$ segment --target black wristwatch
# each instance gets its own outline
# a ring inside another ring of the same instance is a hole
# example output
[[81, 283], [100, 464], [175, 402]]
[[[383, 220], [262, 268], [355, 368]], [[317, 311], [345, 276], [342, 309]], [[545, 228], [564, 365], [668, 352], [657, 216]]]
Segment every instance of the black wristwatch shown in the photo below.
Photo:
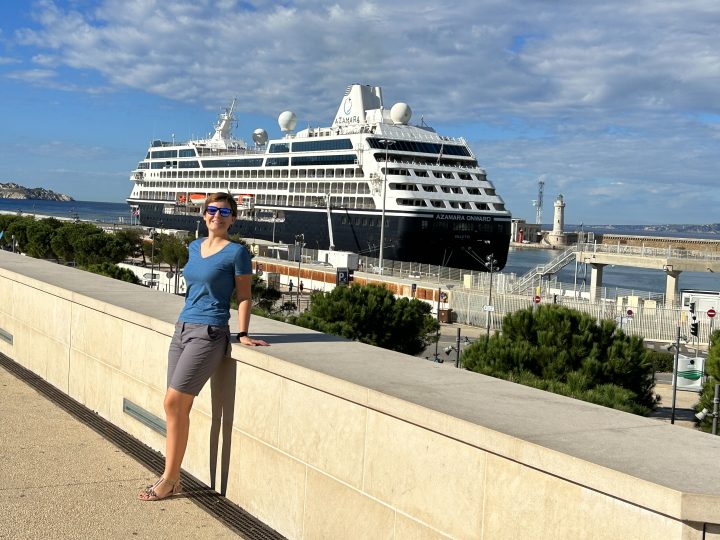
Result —
[[239, 341], [242, 337], [246, 337], [248, 336], [248, 332], [244, 332], [246, 331], [237, 333], [237, 340]]

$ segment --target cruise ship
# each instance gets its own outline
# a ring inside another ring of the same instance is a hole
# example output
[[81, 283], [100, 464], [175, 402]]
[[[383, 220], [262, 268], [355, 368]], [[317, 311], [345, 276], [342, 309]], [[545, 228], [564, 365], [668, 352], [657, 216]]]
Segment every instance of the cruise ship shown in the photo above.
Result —
[[509, 247], [511, 215], [464, 138], [443, 137], [423, 122], [411, 126], [411, 108], [403, 102], [384, 108], [381, 87], [353, 84], [347, 88], [331, 126], [296, 130], [297, 118], [291, 110], [280, 113], [278, 121], [283, 137], [271, 140], [264, 129], [253, 130], [251, 145], [232, 136], [235, 102], [221, 113], [211, 137], [179, 143], [156, 140], [152, 141], [145, 157], [130, 174], [134, 186], [127, 201], [143, 226], [185, 230], [197, 235], [207, 234], [201, 212], [208, 193], [230, 192], [238, 202], [239, 216], [229, 233], [237, 233], [249, 241], [261, 239], [290, 245], [302, 240], [308, 248], [343, 250], [381, 258], [387, 266], [391, 260], [421, 263], [482, 271], [498, 271], [505, 266]]

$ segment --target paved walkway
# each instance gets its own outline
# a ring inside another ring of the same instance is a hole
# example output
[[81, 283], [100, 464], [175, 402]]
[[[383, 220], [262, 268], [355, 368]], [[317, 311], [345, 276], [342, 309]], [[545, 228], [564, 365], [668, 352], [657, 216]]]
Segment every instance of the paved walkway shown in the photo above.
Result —
[[160, 502], [146, 503], [136, 500], [137, 491], [155, 479], [154, 474], [101, 435], [79, 421], [12, 374], [0, 365], [0, 539], [38, 539], [193, 538], [214, 539], [239, 538], [234, 532], [187, 498], [178, 498]]

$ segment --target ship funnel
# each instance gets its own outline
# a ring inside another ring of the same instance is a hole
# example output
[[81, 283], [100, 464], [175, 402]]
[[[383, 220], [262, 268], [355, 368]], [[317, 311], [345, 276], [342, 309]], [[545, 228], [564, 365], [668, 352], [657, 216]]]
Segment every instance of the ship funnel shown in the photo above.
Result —
[[333, 127], [364, 124], [366, 123], [366, 111], [376, 109], [382, 109], [382, 95], [380, 87], [373, 87], [366, 85], [353, 84], [349, 89], [341, 103], [333, 123]]

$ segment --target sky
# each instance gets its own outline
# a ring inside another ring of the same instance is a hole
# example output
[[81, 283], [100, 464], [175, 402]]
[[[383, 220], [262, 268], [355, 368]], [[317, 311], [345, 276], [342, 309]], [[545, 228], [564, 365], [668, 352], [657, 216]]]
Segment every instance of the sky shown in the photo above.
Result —
[[172, 0], [43, 0], [0, 3], [0, 181], [55, 190], [81, 200], [123, 202], [131, 191], [130, 172], [144, 156], [150, 139], [184, 140], [209, 134], [220, 110], [237, 97], [236, 135], [250, 142], [253, 129], [265, 128], [272, 137], [281, 135], [276, 118], [285, 109], [296, 112], [299, 127], [330, 125], [348, 84], [381, 85], [386, 108], [399, 101], [410, 104], [413, 124], [422, 120], [443, 135], [465, 138], [514, 217], [534, 221], [539, 179], [545, 182], [543, 222], [551, 222], [555, 197], [564, 195], [566, 224], [719, 223], [720, 97], [720, 4], [715, 0], [512, 0], [392, 0], [377, 1], [315, 0]]

